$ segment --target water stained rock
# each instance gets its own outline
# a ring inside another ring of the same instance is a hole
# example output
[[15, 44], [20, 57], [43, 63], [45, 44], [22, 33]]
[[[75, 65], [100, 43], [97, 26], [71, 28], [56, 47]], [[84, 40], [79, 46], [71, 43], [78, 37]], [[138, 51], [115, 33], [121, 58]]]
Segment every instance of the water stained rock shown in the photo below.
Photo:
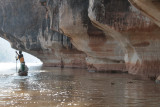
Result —
[[[160, 40], [159, 35], [160, 31], [159, 24], [159, 1], [149, 0], [146, 3], [146, 0], [139, 1], [131, 0], [76, 0], [78, 1], [70, 0], [30, 0], [32, 1], [21, 0], [21, 2], [18, 0], [11, 1], [9, 0], [1, 0], [0, 5], [0, 36], [7, 40], [11, 43], [13, 48], [22, 50], [32, 54], [36, 56], [43, 61], [44, 65], [49, 66], [56, 66], [88, 68], [89, 70], [106, 71], [110, 71], [114, 70], [121, 71], [127, 71], [133, 74], [159, 75], [160, 71], [159, 66], [159, 60], [160, 50], [159, 52]], [[152, 8], [149, 11], [148, 8]]]

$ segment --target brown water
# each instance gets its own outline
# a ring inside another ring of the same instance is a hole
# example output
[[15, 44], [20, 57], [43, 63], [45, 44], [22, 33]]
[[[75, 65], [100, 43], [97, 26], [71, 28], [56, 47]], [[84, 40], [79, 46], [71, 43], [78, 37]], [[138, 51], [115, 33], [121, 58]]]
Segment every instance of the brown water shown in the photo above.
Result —
[[0, 107], [160, 107], [160, 85], [154, 83], [153, 81], [141, 79], [140, 77], [127, 74], [115, 74], [99, 73], [89, 72], [83, 69], [72, 69], [66, 68], [62, 69], [58, 68], [48, 68], [30, 67], [29, 75], [27, 77], [23, 77], [17, 76], [14, 69], [7, 71], [1, 71], [0, 76]]

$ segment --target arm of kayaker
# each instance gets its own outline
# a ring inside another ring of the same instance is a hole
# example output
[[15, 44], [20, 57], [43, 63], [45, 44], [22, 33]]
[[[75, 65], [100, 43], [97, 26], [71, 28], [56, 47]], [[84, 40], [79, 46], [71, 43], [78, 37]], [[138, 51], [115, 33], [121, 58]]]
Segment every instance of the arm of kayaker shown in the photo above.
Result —
[[16, 52], [18, 51], [15, 51], [17, 55], [20, 55]]
[[18, 56], [15, 57], [17, 61], [19, 58], [19, 54], [18, 54], [16, 50], [16, 53]]

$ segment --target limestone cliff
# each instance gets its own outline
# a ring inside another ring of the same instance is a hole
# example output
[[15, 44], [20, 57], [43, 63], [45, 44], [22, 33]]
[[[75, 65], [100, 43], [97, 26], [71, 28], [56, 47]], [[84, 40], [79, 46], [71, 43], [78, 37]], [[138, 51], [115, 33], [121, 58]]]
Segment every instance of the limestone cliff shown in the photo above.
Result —
[[53, 31], [50, 27], [51, 20], [52, 21], [56, 23], [58, 19], [50, 19], [49, 15], [46, 14], [50, 13], [41, 5], [39, 1], [35, 0], [16, 0], [12, 1], [8, 0], [1, 0], [0, 3], [0, 33], [1, 37], [7, 40], [11, 43], [11, 45], [13, 48], [25, 51], [37, 57], [47, 66], [51, 66], [72, 67], [79, 67], [86, 68], [85, 58], [86, 56], [83, 52], [79, 51], [74, 47], [70, 41], [70, 38], [62, 34], [57, 31], [58, 27], [54, 26], [54, 30]]
[[[0, 36], [6, 39], [11, 43], [13, 48], [20, 49], [36, 56], [43, 61], [44, 65], [48, 66], [75, 67], [88, 68], [89, 70], [106, 71], [116, 70], [121, 71], [127, 71], [130, 73], [136, 74], [159, 75], [160, 71], [159, 62], [160, 64], [159, 57], [160, 40], [159, 33], [160, 35], [159, 14], [159, 0], [138, 0], [90, 0], [39, 0], [41, 1], [33, 0], [16, 0], [12, 1], [8, 0], [1, 0], [0, 5]], [[152, 8], [150, 11], [147, 6]]]
[[[94, 0], [90, 0], [89, 16], [92, 21], [93, 24], [105, 32], [105, 34], [110, 36], [114, 38], [120, 45], [123, 49], [125, 54], [125, 58], [124, 58], [126, 65], [127, 70], [131, 73], [138, 74], [142, 73], [142, 74], [146, 73], [152, 75], [158, 75], [159, 69], [160, 71], [159, 62], [159, 38], [160, 30], [158, 26], [157, 26], [149, 18], [145, 16], [138, 10], [134, 7], [126, 0], [120, 0], [122, 1], [116, 0], [107, 0], [109, 1], [103, 0], [98, 1]], [[99, 14], [99, 11], [101, 11], [104, 13]]]
[[131, 4], [137, 8], [139, 10], [145, 15], [150, 18], [153, 22], [159, 26], [160, 26], [160, 12], [159, 14], [160, 10], [160, 1], [158, 0], [129, 0]]

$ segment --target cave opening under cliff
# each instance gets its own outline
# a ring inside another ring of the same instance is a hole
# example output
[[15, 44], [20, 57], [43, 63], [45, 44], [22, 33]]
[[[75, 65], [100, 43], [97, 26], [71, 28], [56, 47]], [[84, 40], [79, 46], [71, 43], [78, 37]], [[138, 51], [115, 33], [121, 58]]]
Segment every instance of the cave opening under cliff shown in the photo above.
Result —
[[[15, 63], [16, 62], [15, 59], [16, 54], [15, 51], [18, 51], [16, 50], [12, 48], [11, 49], [11, 44], [6, 40], [0, 37], [0, 63]], [[26, 63], [42, 64], [42, 62], [36, 57], [28, 53], [24, 52], [23, 51], [24, 58]]]

